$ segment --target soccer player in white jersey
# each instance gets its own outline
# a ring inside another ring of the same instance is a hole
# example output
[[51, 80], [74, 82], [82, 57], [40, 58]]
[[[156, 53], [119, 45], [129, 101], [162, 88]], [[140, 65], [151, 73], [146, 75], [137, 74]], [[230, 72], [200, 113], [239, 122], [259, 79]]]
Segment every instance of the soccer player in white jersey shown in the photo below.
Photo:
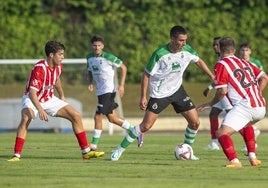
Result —
[[[92, 149], [96, 151], [102, 132], [102, 126], [103, 114], [108, 118], [108, 121], [121, 127], [128, 131], [132, 129], [132, 127], [129, 122], [117, 116], [115, 110], [119, 105], [114, 101], [117, 91], [121, 98], [124, 94], [124, 88], [127, 71], [127, 67], [125, 65], [122, 60], [112, 54], [103, 51], [104, 47], [104, 38], [99, 35], [94, 35], [91, 39], [91, 47], [93, 51], [86, 56], [87, 61], [88, 75], [89, 85], [88, 87], [89, 91], [94, 91], [93, 82], [94, 81], [96, 85], [96, 94], [98, 97], [98, 103], [96, 111], [94, 117], [95, 124], [91, 144]], [[115, 72], [117, 68], [121, 68], [121, 75], [118, 87], [117, 89], [114, 82], [115, 78]], [[138, 146], [142, 145], [143, 140], [139, 140]]]
[[[219, 102], [226, 94], [233, 107], [225, 116], [220, 127], [217, 132], [217, 136], [224, 153], [229, 161], [226, 166], [229, 168], [238, 168], [242, 167], [242, 163], [239, 161], [231, 136], [234, 133], [240, 130], [248, 125], [252, 125], [264, 118], [266, 111], [266, 103], [264, 98], [262, 95], [262, 91], [265, 87], [267, 85], [268, 79], [267, 75], [256, 66], [249, 62], [238, 58], [235, 55], [235, 41], [230, 37], [224, 37], [220, 39], [220, 47], [221, 59], [216, 63], [214, 68], [215, 72], [215, 80], [214, 82], [216, 90], [215, 96], [213, 98], [210, 102], [200, 105], [197, 109], [202, 111]], [[252, 142], [251, 147], [248, 153], [248, 156], [251, 166], [257, 166], [261, 165], [261, 161], [257, 159], [255, 151], [255, 145], [254, 132], [249, 132], [252, 134], [246, 134], [247, 140]]]
[[[65, 46], [61, 43], [57, 41], [48, 41], [45, 46], [46, 59], [40, 61], [36, 63], [30, 75], [22, 101], [21, 120], [17, 130], [17, 134], [15, 142], [14, 150], [14, 154], [12, 158], [7, 161], [13, 162], [20, 161], [22, 150], [26, 139], [27, 131], [29, 125], [32, 120], [38, 116], [42, 120], [49, 121], [49, 116], [61, 117], [67, 119], [72, 122], [72, 127], [80, 147], [82, 151], [82, 158], [85, 159], [100, 157], [104, 155], [104, 152], [91, 151], [89, 145], [87, 141], [86, 134], [84, 130], [81, 117], [79, 113], [71, 106], [66, 102], [63, 90], [61, 84], [60, 76], [63, 68], [62, 63], [64, 56]], [[58, 91], [59, 98], [54, 95], [54, 89]]]
[[[117, 161], [128, 146], [141, 134], [149, 130], [157, 119], [162, 111], [171, 104], [176, 112], [182, 114], [188, 123], [185, 133], [184, 142], [191, 145], [194, 143], [195, 139], [200, 123], [198, 115], [195, 106], [182, 85], [184, 72], [190, 63], [194, 63], [212, 79], [215, 77], [208, 68], [204, 61], [197, 56], [183, 49], [185, 47], [187, 39], [187, 32], [185, 28], [181, 26], [173, 26], [170, 31], [170, 42], [162, 46], [153, 53], [144, 71], [141, 84], [140, 109], [146, 110], [142, 122], [126, 135], [121, 143], [114, 151], [111, 156], [111, 161]], [[150, 98], [147, 104], [147, 95], [146, 95], [148, 87], [150, 88]], [[193, 155], [191, 160], [198, 160], [198, 158]]]

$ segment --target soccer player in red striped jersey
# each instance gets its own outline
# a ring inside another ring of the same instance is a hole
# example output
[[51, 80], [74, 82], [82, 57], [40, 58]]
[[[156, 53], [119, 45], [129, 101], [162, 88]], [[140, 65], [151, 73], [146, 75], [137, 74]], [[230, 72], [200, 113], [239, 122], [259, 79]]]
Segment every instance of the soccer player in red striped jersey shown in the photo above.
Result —
[[[63, 90], [61, 84], [60, 76], [63, 68], [62, 63], [64, 56], [65, 46], [61, 43], [57, 41], [52, 40], [47, 42], [45, 46], [46, 59], [40, 61], [36, 63], [31, 72], [22, 101], [21, 114], [21, 120], [18, 127], [17, 131], [17, 135], [15, 140], [14, 153], [12, 157], [7, 161], [13, 162], [20, 161], [22, 151], [26, 138], [28, 126], [33, 119], [39, 116], [40, 120], [49, 121], [49, 116], [61, 117], [67, 119], [72, 122], [72, 127], [82, 152], [82, 158], [85, 159], [100, 157], [104, 155], [104, 152], [91, 151], [86, 136], [86, 134], [83, 127], [81, 115], [70, 105], [66, 102]], [[56, 89], [59, 97], [54, 95], [54, 89]]]
[[[198, 107], [198, 110], [203, 110], [210, 107], [219, 101], [225, 96], [229, 99], [233, 107], [225, 116], [220, 127], [217, 132], [217, 136], [224, 153], [229, 161], [226, 167], [233, 168], [243, 167], [238, 158], [231, 136], [233, 133], [237, 132], [248, 125], [252, 125], [264, 118], [266, 111], [266, 103], [264, 98], [262, 95], [262, 91], [267, 84], [268, 78], [266, 74], [256, 66], [249, 62], [235, 56], [235, 41], [230, 37], [223, 37], [220, 41], [220, 47], [221, 59], [216, 64], [214, 68], [215, 74], [215, 78], [214, 83], [217, 90], [213, 99], [209, 102]], [[252, 150], [248, 152], [248, 156], [251, 166], [257, 166], [261, 165], [261, 161], [257, 159], [255, 152], [255, 143], [252, 148], [247, 148]], [[253, 131], [252, 134], [246, 135], [254, 143], [255, 141]]]

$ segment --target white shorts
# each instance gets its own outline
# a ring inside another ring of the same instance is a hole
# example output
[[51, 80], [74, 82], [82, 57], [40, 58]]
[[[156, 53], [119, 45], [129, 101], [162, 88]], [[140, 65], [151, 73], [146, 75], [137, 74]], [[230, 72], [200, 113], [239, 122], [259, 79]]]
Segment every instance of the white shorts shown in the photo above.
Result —
[[[55, 116], [58, 111], [59, 110], [65, 106], [69, 104], [68, 103], [64, 101], [53, 95], [53, 97], [49, 100], [45, 102], [40, 102], [40, 104], [47, 114], [51, 116]], [[22, 101], [22, 108], [20, 109], [28, 108], [32, 109], [34, 112], [35, 118], [36, 118], [38, 114], [38, 110], [36, 108], [33, 104], [28, 95], [29, 94], [27, 94], [23, 96]]]
[[258, 121], [264, 118], [265, 117], [266, 109], [265, 107], [260, 107], [252, 108], [245, 104], [240, 104], [236, 105], [227, 113], [222, 122], [222, 126], [228, 126], [232, 128], [236, 131], [238, 131], [247, 125], [249, 122], [254, 121]]
[[233, 106], [231, 104], [225, 95], [219, 102], [213, 105], [213, 107], [223, 110], [231, 110]]

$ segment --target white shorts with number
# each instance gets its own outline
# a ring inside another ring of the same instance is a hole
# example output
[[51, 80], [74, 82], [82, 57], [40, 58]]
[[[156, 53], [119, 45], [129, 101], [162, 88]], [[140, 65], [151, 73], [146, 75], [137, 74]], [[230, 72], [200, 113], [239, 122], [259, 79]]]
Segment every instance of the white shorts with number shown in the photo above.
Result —
[[222, 126], [227, 126], [231, 127], [236, 131], [238, 131], [247, 125], [249, 122], [254, 121], [258, 121], [264, 118], [265, 117], [266, 109], [265, 107], [259, 107], [253, 108], [248, 105], [244, 104], [239, 104], [237, 105], [236, 105], [227, 113], [222, 122]]
[[233, 107], [225, 95], [219, 102], [213, 105], [213, 107], [223, 110], [229, 110], [233, 108], [231, 107]]
[[[64, 101], [53, 95], [52, 99], [49, 100], [45, 102], [40, 103], [40, 104], [47, 114], [51, 116], [55, 116], [58, 111], [59, 110], [65, 106], [69, 104], [68, 103]], [[36, 118], [38, 114], [38, 110], [36, 108], [33, 104], [28, 95], [29, 94], [27, 94], [23, 96], [22, 101], [22, 109], [27, 108], [33, 109], [35, 117]]]

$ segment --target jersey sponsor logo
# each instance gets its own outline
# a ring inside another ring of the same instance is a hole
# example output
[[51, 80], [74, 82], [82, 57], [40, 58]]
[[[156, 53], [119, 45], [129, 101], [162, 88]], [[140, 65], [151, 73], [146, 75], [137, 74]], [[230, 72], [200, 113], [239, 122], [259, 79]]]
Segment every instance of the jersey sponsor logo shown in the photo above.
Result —
[[174, 62], [173, 64], [172, 62], [172, 71], [173, 71], [177, 70], [181, 68], [180, 64], [178, 62]]

